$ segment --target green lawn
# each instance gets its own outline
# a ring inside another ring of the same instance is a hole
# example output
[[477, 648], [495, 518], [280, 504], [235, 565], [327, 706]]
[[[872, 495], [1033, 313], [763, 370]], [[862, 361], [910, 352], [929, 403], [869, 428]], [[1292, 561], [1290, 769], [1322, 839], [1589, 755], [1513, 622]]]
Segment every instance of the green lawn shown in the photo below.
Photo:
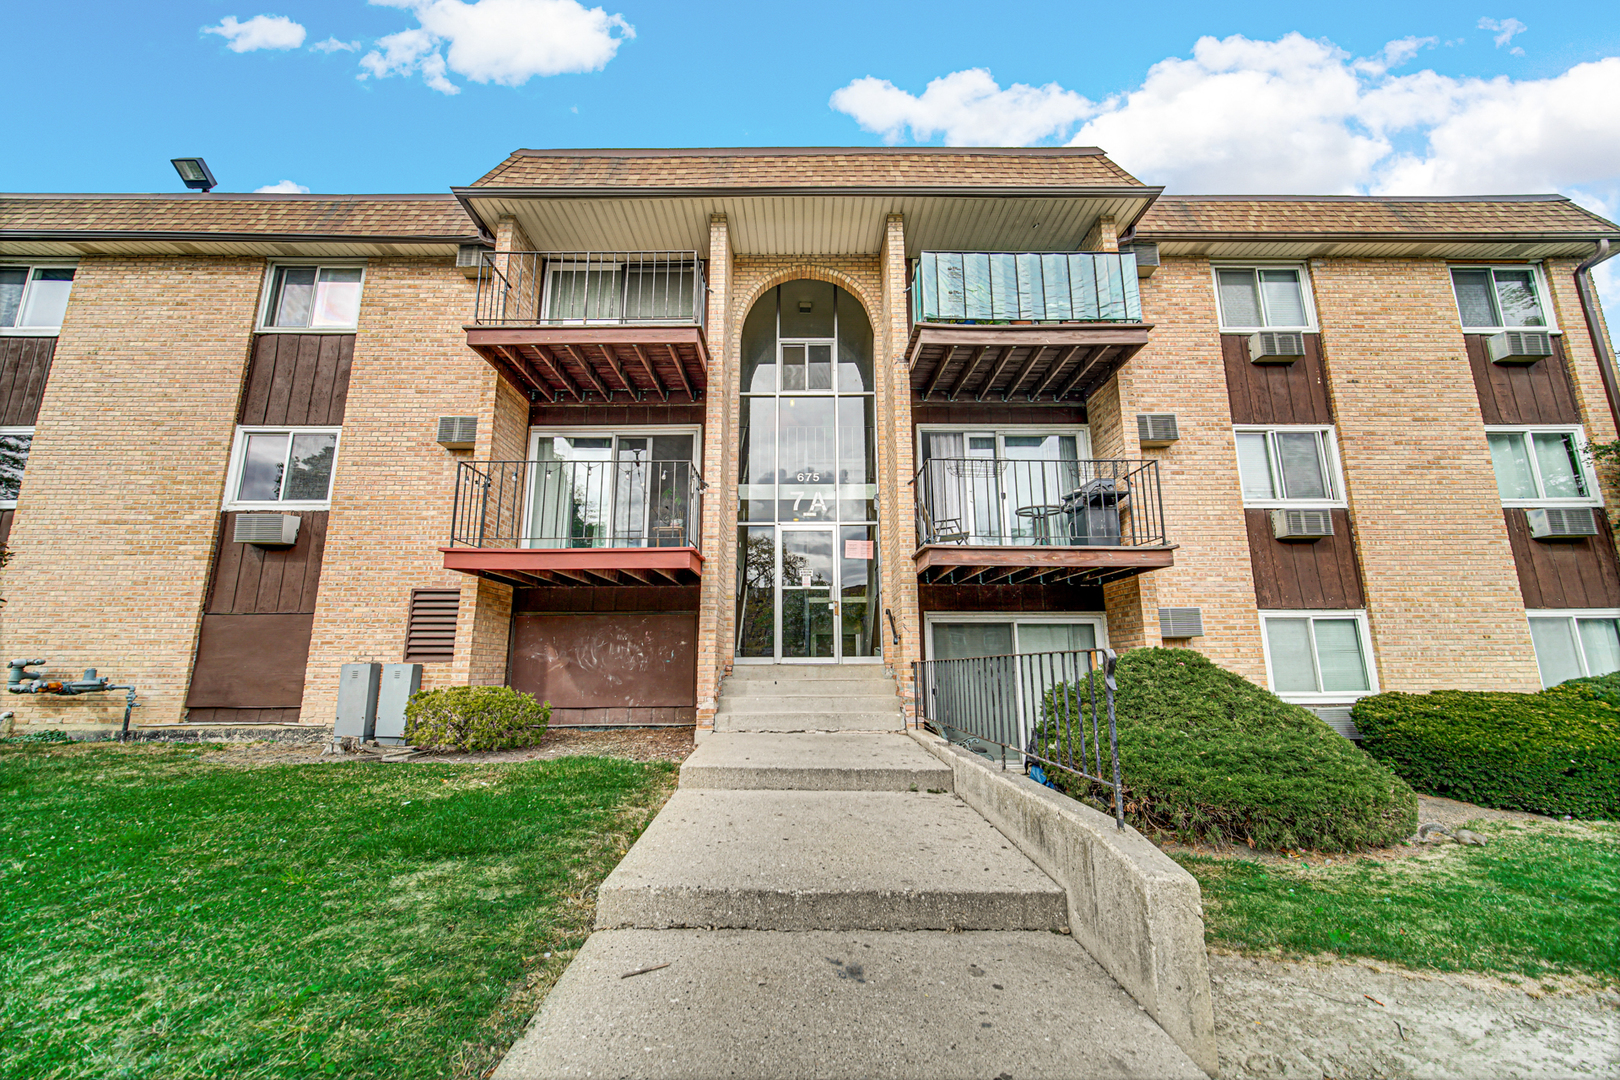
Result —
[[1476, 826], [1491, 838], [1486, 847], [1450, 847], [1440, 858], [1335, 860], [1331, 867], [1314, 858], [1282, 865], [1191, 855], [1174, 856], [1200, 881], [1205, 902], [1206, 939], [1211, 946], [1297, 956], [1327, 952], [1386, 960], [1417, 968], [1477, 971], [1533, 977], [1549, 973], [1581, 973], [1611, 984], [1620, 984], [1620, 828], [1593, 826], [1598, 838], [1587, 840], [1550, 827]]
[[503, 765], [297, 765], [245, 768], [206, 763], [206, 750], [101, 745], [0, 747], [0, 1077], [475, 1077], [499, 1058], [587, 931], [594, 889], [674, 787], [674, 766], [589, 757]]

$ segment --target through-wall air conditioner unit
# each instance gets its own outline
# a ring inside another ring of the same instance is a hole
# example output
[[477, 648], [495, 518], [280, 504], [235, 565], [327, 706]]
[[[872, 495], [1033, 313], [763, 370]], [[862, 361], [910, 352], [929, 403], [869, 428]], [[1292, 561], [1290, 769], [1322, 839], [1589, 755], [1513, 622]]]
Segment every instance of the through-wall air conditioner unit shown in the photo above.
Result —
[[1159, 448], [1166, 447], [1179, 439], [1177, 417], [1173, 414], [1137, 414], [1137, 420], [1140, 445], [1145, 448]]
[[1553, 507], [1549, 508], [1526, 509], [1525, 513], [1532, 538], [1547, 541], [1584, 538], [1600, 535], [1595, 507]]
[[1128, 252], [1134, 253], [1136, 260], [1137, 274], [1139, 278], [1149, 278], [1160, 265], [1159, 245], [1153, 242], [1136, 242], [1121, 246], [1121, 253]]
[[301, 517], [292, 514], [256, 513], [238, 513], [234, 520], [233, 542], [264, 546], [290, 546], [296, 543]]
[[1201, 607], [1160, 607], [1159, 611], [1160, 639], [1198, 637], [1204, 635]]
[[475, 279], [479, 276], [484, 256], [492, 248], [479, 244], [463, 244], [458, 246], [456, 264], [466, 277]]
[[476, 442], [477, 418], [472, 416], [440, 416], [438, 422], [436, 442], [447, 449], [462, 450], [473, 449]]
[[1250, 335], [1248, 342], [1251, 362], [1258, 364], [1278, 363], [1283, 364], [1291, 363], [1304, 357], [1304, 334], [1300, 332], [1263, 331]]
[[1487, 349], [1493, 364], [1529, 364], [1553, 355], [1552, 335], [1545, 331], [1529, 331], [1511, 330], [1489, 336], [1486, 340]]
[[1315, 540], [1334, 535], [1331, 511], [1323, 509], [1275, 509], [1269, 513], [1274, 536], [1278, 540], [1288, 541]]

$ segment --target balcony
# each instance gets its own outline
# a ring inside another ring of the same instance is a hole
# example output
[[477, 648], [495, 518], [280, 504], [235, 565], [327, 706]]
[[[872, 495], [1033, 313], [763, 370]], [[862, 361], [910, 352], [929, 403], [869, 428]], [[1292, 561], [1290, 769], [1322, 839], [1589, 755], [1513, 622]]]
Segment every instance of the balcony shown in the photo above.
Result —
[[646, 460], [632, 454], [615, 460], [467, 461], [458, 466], [450, 546], [441, 549], [445, 567], [517, 586], [688, 585], [699, 580], [703, 559], [698, 546], [703, 479], [691, 461]]
[[1084, 402], [1146, 344], [1151, 326], [1143, 324], [1134, 253], [1009, 253], [924, 251], [916, 263], [911, 285], [913, 327], [906, 354], [914, 393], [918, 401]]
[[1167, 536], [1156, 460], [1022, 460], [936, 457], [925, 460], [915, 476], [919, 546], [913, 557], [920, 580], [932, 584], [1055, 584], [1095, 585], [1174, 564]]
[[707, 297], [702, 263], [696, 251], [587, 252], [484, 252], [480, 265], [473, 323], [466, 327], [468, 345], [533, 400], [559, 403], [672, 401], [678, 403], [702, 400], [709, 360], [702, 326]]

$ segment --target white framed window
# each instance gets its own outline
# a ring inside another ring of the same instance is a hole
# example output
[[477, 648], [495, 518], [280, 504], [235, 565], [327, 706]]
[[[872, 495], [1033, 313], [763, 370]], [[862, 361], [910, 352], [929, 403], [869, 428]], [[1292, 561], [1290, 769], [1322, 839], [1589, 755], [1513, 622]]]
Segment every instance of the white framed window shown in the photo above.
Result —
[[1240, 477], [1245, 506], [1253, 507], [1342, 507], [1346, 504], [1334, 430], [1329, 426], [1239, 426], [1234, 429]]
[[1308, 278], [1303, 267], [1296, 265], [1251, 265], [1247, 266], [1216, 266], [1212, 268], [1222, 330], [1236, 332], [1275, 329], [1314, 332], [1316, 328], [1313, 303]]
[[25, 336], [49, 336], [59, 332], [68, 303], [75, 273], [75, 264], [58, 262], [9, 262], [0, 258], [0, 335]]
[[[919, 494], [926, 530], [937, 536], [962, 537], [966, 543], [995, 545], [1050, 542], [1056, 534], [1071, 530], [1062, 508], [1074, 505], [1077, 493], [1116, 483], [1111, 466], [1090, 464], [1089, 428], [1082, 425], [1044, 427], [1035, 425], [977, 429], [961, 426], [919, 425], [917, 431], [919, 459], [922, 466]], [[1118, 543], [1117, 527], [1109, 537], [1098, 536], [1097, 542]]]
[[1533, 608], [1527, 614], [1543, 687], [1550, 687], [1574, 678], [1601, 675], [1620, 670], [1620, 609], [1549, 610]]
[[274, 263], [269, 269], [269, 283], [260, 320], [260, 330], [272, 331], [351, 330], [356, 329], [365, 270], [363, 264], [350, 262], [333, 264], [304, 262]]
[[0, 510], [15, 509], [34, 431], [33, 426], [16, 426], [12, 427], [0, 427]]
[[1366, 616], [1363, 611], [1264, 611], [1260, 612], [1269, 688], [1287, 701], [1302, 703], [1346, 702], [1378, 691]]
[[925, 647], [927, 660], [940, 660], [984, 656], [1082, 650], [1108, 647], [1106, 615], [1100, 612], [930, 612], [925, 615]]
[[338, 427], [254, 427], [238, 426], [227, 480], [225, 510], [282, 509], [328, 509], [340, 434]]
[[531, 430], [524, 534], [520, 546], [542, 548], [610, 547], [680, 547], [696, 544], [701, 473], [701, 426], [628, 428], [567, 427]]
[[1523, 507], [1602, 504], [1582, 429], [1574, 426], [1487, 427], [1487, 437], [1499, 490], [1504, 506]]
[[1504, 266], [1451, 267], [1451, 273], [1454, 292], [1463, 329], [1470, 333], [1491, 333], [1513, 328], [1546, 328], [1557, 333], [1546, 299], [1547, 294], [1540, 266], [1525, 264]]

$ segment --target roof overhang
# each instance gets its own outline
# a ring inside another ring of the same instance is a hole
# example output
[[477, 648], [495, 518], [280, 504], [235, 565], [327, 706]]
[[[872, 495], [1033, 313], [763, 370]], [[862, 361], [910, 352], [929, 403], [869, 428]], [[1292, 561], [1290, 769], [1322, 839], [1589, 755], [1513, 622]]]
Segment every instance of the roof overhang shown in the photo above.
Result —
[[562, 549], [441, 547], [445, 568], [522, 588], [541, 586], [644, 585], [690, 585], [700, 579], [703, 557], [695, 548], [570, 548]]
[[908, 258], [923, 250], [1076, 251], [1099, 218], [1112, 215], [1122, 232], [1136, 222], [1163, 189], [1136, 185], [1074, 187], [998, 186], [920, 188], [897, 185], [877, 187], [670, 188], [472, 187], [452, 189], [469, 213], [489, 232], [502, 216], [513, 216], [535, 246], [550, 250], [708, 250], [710, 216], [724, 214], [733, 251], [743, 255], [832, 255], [875, 254], [881, 250], [888, 214], [904, 214]]
[[1315, 234], [1175, 232], [1138, 229], [1134, 240], [1159, 244], [1160, 257], [1193, 256], [1240, 259], [1375, 258], [1418, 258], [1462, 260], [1518, 260], [1589, 256], [1599, 236], [1496, 233], [1486, 234], [1449, 233], [1437, 234], [1392, 233]]
[[913, 556], [919, 579], [926, 583], [971, 584], [1044, 584], [1097, 585], [1173, 565], [1174, 545], [1142, 547], [976, 546], [947, 544], [922, 546]]

